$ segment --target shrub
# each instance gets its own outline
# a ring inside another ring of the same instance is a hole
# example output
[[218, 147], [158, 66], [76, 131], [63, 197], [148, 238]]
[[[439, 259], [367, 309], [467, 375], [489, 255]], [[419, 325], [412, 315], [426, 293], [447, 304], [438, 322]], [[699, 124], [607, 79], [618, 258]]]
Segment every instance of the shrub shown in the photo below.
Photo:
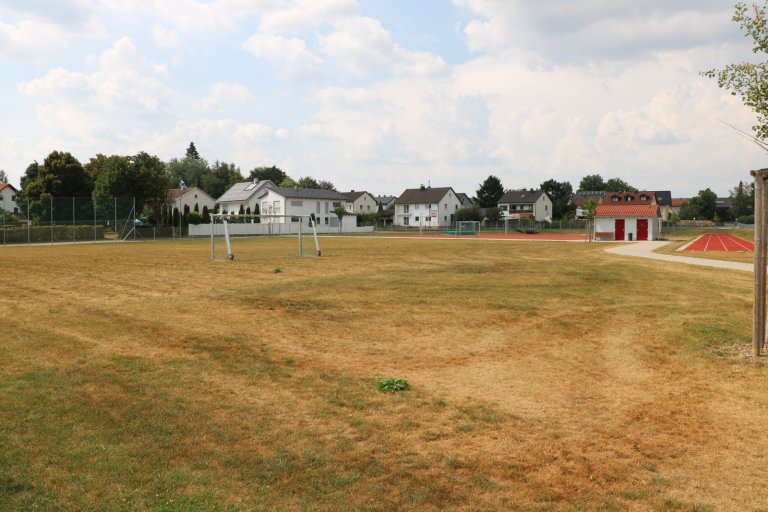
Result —
[[192, 211], [187, 214], [187, 221], [189, 224], [196, 225], [200, 224], [202, 221], [202, 216], [199, 212], [195, 211]]
[[410, 389], [409, 384], [404, 379], [388, 378], [381, 378], [378, 382], [378, 390], [381, 392], [388, 392], [392, 393], [400, 391], [406, 391]]
[[737, 219], [739, 223], [746, 224], [754, 224], [754, 215], [743, 215], [745, 216], [741, 216]]

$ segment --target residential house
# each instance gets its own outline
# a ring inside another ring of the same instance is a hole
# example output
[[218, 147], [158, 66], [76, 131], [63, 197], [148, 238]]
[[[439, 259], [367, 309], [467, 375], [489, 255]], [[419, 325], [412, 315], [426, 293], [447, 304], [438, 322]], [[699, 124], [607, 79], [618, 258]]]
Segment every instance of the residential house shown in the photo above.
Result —
[[347, 208], [349, 214], [373, 214], [377, 213], [379, 209], [377, 201], [371, 194], [365, 191], [353, 191], [341, 193], [348, 199]]
[[498, 201], [498, 207], [504, 219], [532, 218], [539, 221], [546, 220], [551, 220], [553, 207], [552, 202], [548, 195], [542, 190], [524, 190], [511, 190], [506, 192]]
[[659, 213], [661, 208], [655, 204], [639, 204], [624, 200], [615, 202], [600, 204], [595, 208], [594, 233], [596, 239], [623, 240], [655, 240], [659, 237], [660, 231]]
[[[339, 219], [334, 210], [341, 205], [348, 212], [347, 206], [350, 202], [345, 195], [333, 190], [319, 189], [284, 188], [271, 185], [260, 188], [256, 197], [262, 214], [267, 214], [288, 216], [314, 216], [318, 226], [338, 226]], [[356, 217], [352, 215], [342, 217], [343, 226], [356, 227]], [[276, 222], [288, 222], [290, 217], [277, 219]]]
[[394, 207], [394, 203], [397, 198], [396, 196], [376, 196], [375, 199], [379, 207], [379, 211], [383, 211]]
[[453, 221], [453, 215], [461, 206], [461, 202], [457, 195], [451, 187], [426, 187], [422, 185], [419, 189], [406, 189], [395, 201], [395, 210], [393, 224], [397, 226], [423, 227], [427, 228], [450, 227]]
[[0, 209], [8, 212], [19, 213], [18, 206], [16, 202], [16, 197], [19, 192], [16, 188], [9, 184], [5, 183], [0, 183]]
[[470, 197], [465, 193], [458, 193], [456, 194], [459, 199], [461, 203], [461, 208], [476, 206], [476, 203], [474, 199]]
[[173, 207], [177, 208], [182, 215], [185, 211], [185, 207], [190, 211], [196, 211], [202, 213], [204, 207], [208, 208], [209, 212], [213, 212], [216, 202], [208, 193], [197, 187], [189, 188], [176, 188], [167, 190], [167, 201]]
[[256, 196], [267, 186], [274, 187], [274, 183], [269, 180], [254, 181], [250, 182], [240, 182], [233, 185], [221, 196], [215, 201], [218, 206], [221, 213], [246, 213], [250, 214], [256, 212], [259, 201]]

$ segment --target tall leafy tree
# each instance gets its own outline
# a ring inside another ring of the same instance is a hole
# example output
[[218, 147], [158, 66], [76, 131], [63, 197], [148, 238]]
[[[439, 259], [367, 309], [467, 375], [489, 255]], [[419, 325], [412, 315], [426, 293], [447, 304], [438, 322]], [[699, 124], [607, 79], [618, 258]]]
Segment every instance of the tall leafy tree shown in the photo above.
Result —
[[216, 161], [207, 172], [202, 175], [200, 179], [200, 188], [210, 195], [214, 198], [218, 198], [222, 195], [233, 185], [244, 180], [240, 170], [235, 164]]
[[279, 186], [282, 182], [282, 181], [288, 177], [286, 173], [274, 165], [269, 167], [256, 167], [249, 172], [248, 180], [269, 180]]
[[581, 179], [578, 190], [583, 191], [604, 191], [606, 186], [605, 182], [602, 177], [598, 174], [593, 174], [585, 176]]
[[498, 205], [498, 201], [504, 194], [504, 188], [499, 178], [493, 175], [489, 175], [476, 191], [476, 196], [479, 207], [484, 208], [494, 207]]
[[9, 179], [7, 174], [4, 170], [0, 169], [0, 183], [8, 183]]
[[691, 219], [710, 220], [714, 219], [716, 211], [716, 201], [717, 195], [708, 188], [701, 191], [680, 209], [680, 217], [684, 219]]
[[559, 182], [553, 179], [551, 179], [542, 183], [540, 187], [549, 197], [553, 204], [553, 210], [552, 215], [553, 219], [561, 219], [575, 210], [575, 206], [572, 204], [571, 199], [573, 192], [572, 185], [568, 182]]
[[162, 218], [161, 206], [165, 201], [169, 181], [164, 163], [157, 157], [143, 152], [129, 157], [114, 155], [106, 158], [103, 167], [97, 178], [92, 196], [96, 199], [116, 197], [134, 198], [136, 206], [136, 215], [145, 214], [157, 222]]
[[41, 164], [34, 162], [28, 166], [25, 174], [21, 179], [22, 190], [16, 202], [24, 212], [29, 204], [29, 208], [26, 213], [32, 218], [42, 220], [70, 220], [75, 216], [79, 218], [92, 218], [93, 211], [89, 201], [77, 202], [73, 212], [73, 202], [68, 198], [90, 198], [93, 187], [93, 183], [80, 162], [68, 152], [52, 151]]
[[299, 188], [312, 189], [316, 189], [320, 188], [319, 183], [313, 178], [309, 176], [301, 177], [297, 183]]
[[317, 182], [318, 186], [318, 188], [326, 190], [331, 190], [336, 191], [336, 189], [334, 185], [331, 181], [325, 180], [321, 180]]
[[768, 72], [768, 64], [765, 59], [768, 54], [768, 1], [761, 6], [756, 4], [749, 6], [742, 2], [738, 2], [735, 7], [735, 12], [732, 18], [753, 42], [752, 52], [758, 56], [757, 62], [743, 62], [727, 65], [721, 69], [712, 69], [702, 72], [704, 76], [716, 79], [719, 87], [729, 91], [735, 96], [739, 96], [744, 104], [755, 111], [758, 123], [752, 127], [758, 139], [768, 139]]
[[619, 178], [611, 178], [605, 182], [605, 186], [604, 190], [608, 192], [637, 192], [637, 189], [626, 182]]
[[171, 186], [180, 188], [185, 187], [189, 188], [194, 187], [198, 187], [202, 188], [202, 177], [209, 171], [207, 162], [203, 159], [186, 156], [182, 159], [172, 159], [168, 162], [167, 166], [171, 183]]

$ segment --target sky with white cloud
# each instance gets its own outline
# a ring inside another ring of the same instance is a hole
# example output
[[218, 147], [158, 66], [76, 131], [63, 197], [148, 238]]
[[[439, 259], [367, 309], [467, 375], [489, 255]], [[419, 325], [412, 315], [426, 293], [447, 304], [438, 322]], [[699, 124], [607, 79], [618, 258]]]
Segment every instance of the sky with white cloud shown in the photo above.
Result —
[[41, 161], [53, 150], [69, 151], [84, 163], [97, 154], [131, 154], [144, 150], [165, 160], [182, 156], [192, 140], [203, 158], [235, 163], [246, 176], [252, 167], [276, 165], [294, 177], [309, 176], [334, 182], [338, 189], [395, 195], [418, 185], [447, 186], [472, 195], [490, 173], [499, 177], [506, 188], [537, 187], [548, 178], [571, 182], [575, 189], [585, 174], [618, 177], [643, 190], [671, 190], [676, 197], [690, 196], [707, 187], [724, 196], [751, 170], [768, 166], [768, 155], [724, 123], [750, 131], [755, 115], [698, 72], [751, 58], [751, 46], [732, 19], [732, 0], [555, 0], [532, 2], [525, 0], [79, 0], [0, 0], [0, 165], [15, 186], [31, 161]]

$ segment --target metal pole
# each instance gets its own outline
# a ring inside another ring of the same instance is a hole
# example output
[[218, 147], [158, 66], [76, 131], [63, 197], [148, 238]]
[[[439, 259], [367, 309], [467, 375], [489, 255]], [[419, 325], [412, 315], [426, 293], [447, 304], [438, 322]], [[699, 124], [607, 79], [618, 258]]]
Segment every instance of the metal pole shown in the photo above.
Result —
[[72, 200], [73, 214], [72, 212], [73, 218], [73, 243], [75, 243], [76, 239], [76, 234], [75, 227], [76, 223], [75, 214], [75, 197], [73, 196]]
[[53, 196], [51, 196], [49, 201], [50, 207], [50, 216], [51, 236], [51, 243], [52, 245], [54, 241], [54, 237], [53, 216], [53, 202], [52, 200]]
[[117, 233], [117, 198], [115, 197], [114, 196], [113, 200], [114, 220], [113, 229], [116, 235], [116, 237], [119, 237]]
[[136, 239], [136, 205], [135, 196], [133, 199], [133, 227], [132, 225], [133, 236], [134, 242]]

